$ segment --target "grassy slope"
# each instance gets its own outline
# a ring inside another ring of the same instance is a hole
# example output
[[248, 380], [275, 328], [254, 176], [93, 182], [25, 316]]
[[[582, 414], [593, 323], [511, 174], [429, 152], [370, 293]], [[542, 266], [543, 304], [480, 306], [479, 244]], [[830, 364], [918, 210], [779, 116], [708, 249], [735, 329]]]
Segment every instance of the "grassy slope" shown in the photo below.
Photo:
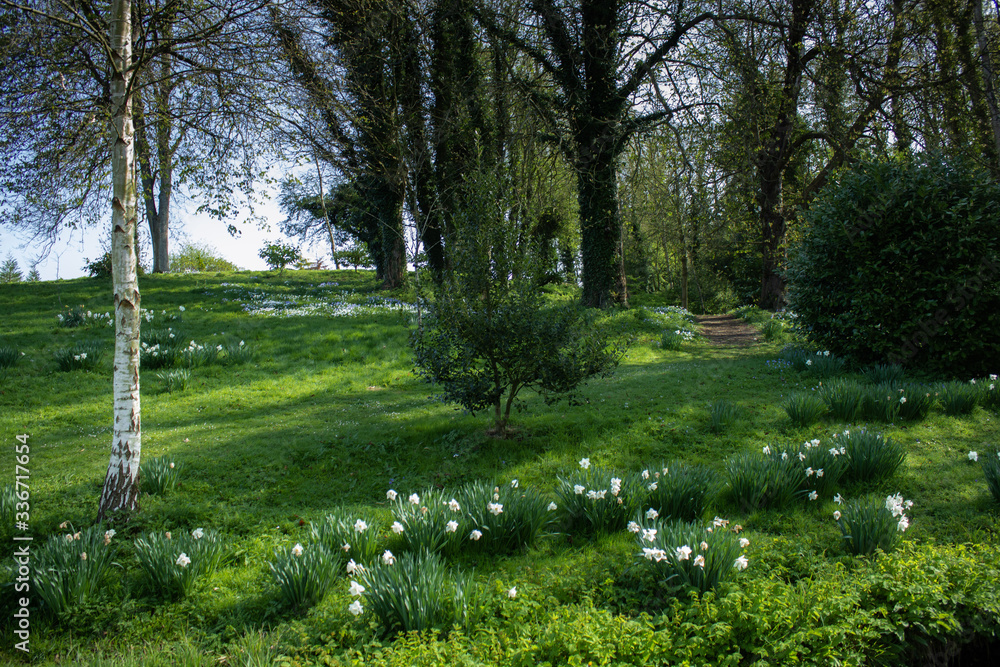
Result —
[[[193, 368], [188, 390], [167, 394], [152, 370], [143, 374], [143, 457], [168, 455], [183, 467], [181, 488], [170, 496], [143, 498], [143, 512], [126, 533], [150, 529], [212, 528], [222, 531], [238, 551], [233, 567], [223, 568], [193, 599], [158, 605], [145, 589], [128, 549], [120, 559], [130, 573], [109, 596], [126, 601], [81, 611], [73, 621], [32, 637], [35, 660], [94, 643], [110, 651], [190, 637], [205, 651], [219, 651], [251, 630], [280, 625], [298, 636], [298, 643], [361, 641], [335, 637], [348, 622], [346, 596], [338, 591], [307, 617], [295, 620], [274, 606], [267, 566], [276, 548], [308, 540], [308, 524], [336, 504], [385, 508], [385, 490], [413, 491], [480, 478], [514, 479], [551, 491], [556, 476], [584, 456], [601, 465], [625, 471], [676, 459], [707, 464], [722, 473], [724, 460], [734, 452], [827, 437], [844, 426], [824, 422], [808, 429], [793, 429], [778, 404], [791, 390], [808, 390], [807, 378], [765, 366], [777, 354], [775, 344], [740, 351], [691, 344], [682, 352], [661, 352], [654, 329], [638, 327], [640, 338], [613, 379], [592, 382], [581, 393], [582, 405], [549, 407], [532, 395], [516, 419], [523, 432], [518, 439], [498, 442], [483, 435], [487, 421], [431, 399], [435, 390], [413, 377], [406, 337], [412, 316], [402, 310], [355, 318], [321, 315], [270, 317], [246, 313], [240, 304], [250, 289], [282, 300], [305, 294], [328, 300], [363, 301], [376, 287], [369, 274], [347, 272], [150, 276], [142, 278], [143, 306], [157, 313], [150, 327], [172, 326], [179, 336], [205, 344], [243, 340], [257, 352], [254, 364]], [[71, 329], [56, 327], [56, 314], [71, 304], [102, 312], [109, 310], [109, 286], [94, 279], [0, 286], [0, 345], [12, 345], [27, 354], [0, 384], [0, 436], [13, 444], [16, 433], [31, 434], [32, 530], [38, 539], [69, 519], [78, 528], [92, 521], [109, 456], [111, 328]], [[881, 490], [915, 499], [909, 541], [997, 543], [1000, 518], [977, 467], [966, 461], [965, 452], [999, 442], [996, 418], [978, 408], [970, 417], [952, 418], [935, 411], [924, 423], [887, 428], [910, 452], [903, 471]], [[549, 539], [529, 554], [475, 565], [485, 577], [540, 590], [558, 603], [597, 598], [614, 610], [616, 594], [607, 584], [622, 573], [636, 548], [624, 534], [588, 541], [563, 537]], [[795, 568], [776, 553], [843, 556], [830, 498], [788, 510], [743, 516], [720, 500], [709, 511], [740, 521], [756, 544], [781, 543], [781, 549], [762, 555], [763, 567]], [[52, 354], [82, 339], [106, 341], [108, 352], [97, 371], [57, 372]], [[708, 404], [720, 397], [743, 405], [747, 418], [720, 436], [708, 431]], [[0, 457], [0, 480], [13, 479], [13, 456]], [[316, 288], [328, 280], [339, 286]]]

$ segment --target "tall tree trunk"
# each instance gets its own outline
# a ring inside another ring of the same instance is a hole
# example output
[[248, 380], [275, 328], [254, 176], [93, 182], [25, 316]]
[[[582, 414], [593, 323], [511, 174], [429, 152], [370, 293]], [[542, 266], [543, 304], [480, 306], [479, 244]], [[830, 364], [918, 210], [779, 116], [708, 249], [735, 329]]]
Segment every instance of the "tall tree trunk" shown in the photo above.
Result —
[[621, 223], [618, 206], [615, 162], [609, 150], [577, 165], [577, 188], [580, 211], [581, 243], [583, 270], [583, 287], [582, 300], [585, 307], [608, 308], [616, 303], [627, 305], [627, 292], [621, 255]]
[[780, 166], [771, 165], [759, 167], [759, 184], [758, 201], [761, 231], [762, 272], [761, 283], [760, 309], [775, 310], [780, 306], [784, 289], [784, 282], [779, 273], [785, 230], [785, 219], [781, 209], [782, 175]]
[[115, 349], [113, 379], [113, 423], [111, 455], [98, 511], [98, 520], [104, 519], [121, 511], [130, 512], [139, 510], [138, 480], [141, 446], [139, 375], [140, 298], [138, 286], [134, 239], [137, 220], [137, 198], [131, 101], [132, 63], [131, 0], [113, 0], [110, 24], [110, 41], [112, 66], [111, 89], [112, 119], [111, 137], [113, 189], [112, 210], [112, 264], [115, 319]]
[[318, 156], [315, 156], [314, 159], [317, 171], [318, 179], [318, 184], [321, 206], [321, 211], [328, 234], [331, 247], [331, 256], [336, 270], [340, 269], [335, 238], [332, 226], [329, 217], [325, 201], [325, 196], [322, 176], [322, 172]]
[[[1000, 156], [1000, 106], [997, 101], [996, 90], [996, 79], [994, 75], [994, 67], [989, 47], [988, 39], [982, 13], [982, 0], [973, 0], [974, 6], [974, 19], [976, 27], [978, 47], [982, 64], [985, 100], [988, 106], [994, 146], [997, 155]], [[1000, 162], [994, 168], [1000, 171]]]

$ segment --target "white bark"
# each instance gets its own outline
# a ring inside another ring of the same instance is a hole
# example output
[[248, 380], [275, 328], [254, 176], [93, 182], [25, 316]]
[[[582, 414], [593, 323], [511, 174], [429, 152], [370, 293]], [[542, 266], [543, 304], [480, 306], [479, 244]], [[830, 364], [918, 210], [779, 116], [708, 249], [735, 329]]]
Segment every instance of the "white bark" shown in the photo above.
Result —
[[110, 33], [112, 68], [111, 98], [112, 110], [112, 168], [113, 188], [112, 211], [112, 255], [115, 320], [115, 347], [113, 381], [113, 439], [110, 460], [98, 512], [99, 520], [122, 510], [133, 511], [138, 509], [138, 477], [141, 446], [139, 371], [140, 295], [138, 290], [135, 244], [135, 232], [137, 221], [137, 198], [132, 111], [132, 52], [131, 0], [113, 0]]

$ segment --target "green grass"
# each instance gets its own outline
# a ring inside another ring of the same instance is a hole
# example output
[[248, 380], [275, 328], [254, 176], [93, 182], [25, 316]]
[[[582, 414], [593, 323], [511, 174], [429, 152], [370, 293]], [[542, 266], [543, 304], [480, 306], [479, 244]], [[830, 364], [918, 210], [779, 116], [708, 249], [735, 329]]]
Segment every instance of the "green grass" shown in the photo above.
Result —
[[[341, 574], [321, 603], [304, 613], [281, 605], [269, 564], [297, 543], [310, 543], [310, 526], [340, 506], [392, 523], [386, 490], [407, 494], [433, 487], [451, 489], [479, 480], [519, 484], [556, 499], [557, 477], [574, 471], [583, 457], [626, 478], [654, 460], [707, 466], [722, 484], [727, 458], [767, 446], [793, 451], [812, 438], [832, 447], [831, 435], [851, 426], [828, 418], [806, 427], [794, 427], [780, 406], [794, 393], [811, 393], [817, 378], [774, 363], [780, 351], [777, 341], [735, 350], [688, 342], [678, 351], [661, 349], [662, 334], [690, 324], [680, 316], [650, 312], [618, 315], [638, 338], [615, 376], [583, 386], [576, 402], [551, 405], [529, 394], [509, 440], [489, 438], [487, 415], [474, 416], [435, 400], [436, 389], [415, 379], [407, 338], [417, 316], [399, 305], [365, 310], [371, 297], [410, 300], [412, 294], [381, 294], [371, 273], [286, 271], [283, 276], [250, 272], [141, 277], [142, 306], [155, 315], [144, 327], [159, 331], [169, 326], [183, 344], [238, 346], [241, 340], [253, 353], [238, 363], [208, 363], [191, 367], [184, 391], [163, 391], [153, 369], [143, 375], [142, 459], [169, 456], [181, 471], [172, 493], [142, 497], [142, 511], [130, 525], [118, 528], [115, 575], [96, 599], [59, 618], [32, 615], [31, 662], [92, 664], [198, 664], [279, 654], [291, 664], [363, 658], [372, 664], [459, 664], [473, 654], [481, 664], [512, 664], [519, 649], [522, 663], [566, 663], [571, 655], [599, 664], [605, 655], [634, 656], [619, 637], [647, 637], [642, 612], [661, 630], [684, 619], [707, 628], [713, 602], [676, 597], [636, 563], [635, 537], [626, 531], [588, 536], [558, 527], [527, 550], [501, 557], [481, 552], [454, 556], [455, 572], [472, 572], [485, 599], [487, 635], [470, 629], [444, 643], [432, 637], [386, 638], [346, 610], [351, 599]], [[70, 306], [103, 313], [110, 309], [110, 285], [97, 279], [0, 285], [0, 346], [25, 353], [0, 379], [0, 432], [13, 450], [15, 434], [30, 433], [31, 530], [37, 542], [60, 533], [59, 524], [68, 520], [79, 529], [93, 523], [111, 445], [111, 327], [60, 327], [56, 316]], [[969, 542], [995, 561], [1000, 515], [978, 466], [968, 464], [967, 451], [985, 451], [1000, 440], [996, 414], [977, 406], [970, 414], [947, 416], [937, 407], [922, 421], [870, 424], [906, 447], [907, 460], [892, 479], [875, 486], [854, 483], [840, 487], [844, 497], [900, 493], [915, 502], [899, 557], [920, 564]], [[739, 523], [750, 540], [749, 565], [720, 596], [744, 595], [755, 610], [828, 590], [849, 591], [881, 573], [874, 564], [850, 560], [835, 522], [833, 500], [795, 501], [783, 509], [742, 512], [721, 493], [705, 512]], [[165, 600], [145, 581], [132, 543], [142, 531], [190, 531], [198, 527], [218, 532], [232, 553], [183, 600]], [[108, 351], [95, 368], [57, 371], [55, 352], [81, 344], [101, 344]], [[714, 432], [706, 408], [720, 400], [735, 406], [743, 417]], [[745, 636], [779, 643], [799, 627], [776, 619], [774, 629], [745, 629]], [[899, 643], [875, 631], [878, 638], [855, 637], [852, 649], [871, 656]], [[0, 459], [0, 483], [13, 483], [15, 460], [12, 452]], [[353, 303], [365, 315], [345, 318], [330, 303]], [[699, 664], [722, 661], [716, 654], [699, 656], [662, 653]], [[243, 310], [247, 301], [288, 315], [272, 316]], [[23, 661], [5, 641], [0, 656]], [[13, 596], [5, 596], [0, 609], [9, 619]], [[737, 652], [760, 653], [735, 639]], [[10, 526], [0, 529], [10, 551]], [[848, 584], [844, 562], [856, 577]]]

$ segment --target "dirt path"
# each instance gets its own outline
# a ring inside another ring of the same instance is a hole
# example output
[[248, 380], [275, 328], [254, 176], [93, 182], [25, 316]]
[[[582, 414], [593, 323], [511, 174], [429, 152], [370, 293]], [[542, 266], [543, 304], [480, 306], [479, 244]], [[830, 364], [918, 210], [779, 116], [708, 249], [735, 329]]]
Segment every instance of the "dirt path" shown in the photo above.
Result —
[[702, 327], [702, 332], [711, 344], [718, 346], [748, 347], [760, 340], [759, 331], [754, 327], [731, 315], [711, 315], [699, 316], [695, 319]]

